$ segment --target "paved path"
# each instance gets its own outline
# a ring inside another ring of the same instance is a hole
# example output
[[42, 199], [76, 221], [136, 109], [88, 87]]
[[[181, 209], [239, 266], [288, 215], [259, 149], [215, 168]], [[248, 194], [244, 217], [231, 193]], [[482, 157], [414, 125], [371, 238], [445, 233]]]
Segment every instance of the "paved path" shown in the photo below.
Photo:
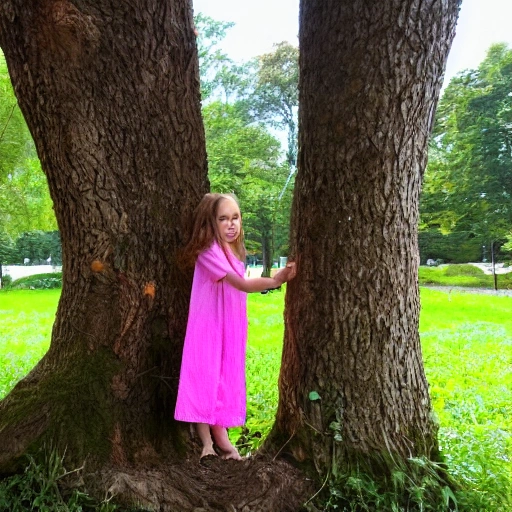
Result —
[[419, 285], [422, 287], [444, 292], [449, 293], [453, 292], [468, 293], [481, 294], [497, 296], [507, 296], [512, 297], [512, 290], [498, 289], [499, 290], [480, 288], [465, 287], [455, 286], [447, 286], [425, 285]]

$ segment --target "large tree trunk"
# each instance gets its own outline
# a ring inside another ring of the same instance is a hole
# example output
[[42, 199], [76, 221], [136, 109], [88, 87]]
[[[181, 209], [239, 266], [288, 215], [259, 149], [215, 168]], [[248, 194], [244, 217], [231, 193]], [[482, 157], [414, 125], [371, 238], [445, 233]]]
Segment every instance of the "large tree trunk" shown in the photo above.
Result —
[[439, 1], [355, 0], [350, 2], [302, 0], [300, 18], [300, 129], [299, 156], [293, 210], [292, 249], [299, 261], [298, 278], [289, 284], [286, 301], [286, 330], [280, 381], [280, 399], [276, 424], [266, 448], [280, 448], [299, 461], [313, 461], [317, 471], [325, 476], [332, 467], [345, 468], [355, 461], [368, 461], [370, 468], [384, 452], [396, 457], [425, 456], [438, 459], [437, 428], [433, 422], [418, 333], [419, 299], [417, 272], [419, 261], [417, 241], [418, 201], [426, 159], [427, 145], [448, 52], [452, 41], [460, 0]]
[[184, 276], [175, 266], [175, 252], [182, 240], [184, 222], [208, 187], [192, 10], [188, 1], [89, 2], [6, 0], [0, 8], [0, 40], [19, 102], [35, 141], [42, 166], [47, 176], [63, 244], [63, 289], [49, 351], [28, 377], [1, 404], [0, 468], [7, 471], [19, 455], [46, 439], [58, 440], [58, 449], [66, 450], [72, 460], [124, 461], [149, 460], [168, 449], [169, 440], [179, 446], [172, 415], [183, 333], [185, 328], [190, 275]]

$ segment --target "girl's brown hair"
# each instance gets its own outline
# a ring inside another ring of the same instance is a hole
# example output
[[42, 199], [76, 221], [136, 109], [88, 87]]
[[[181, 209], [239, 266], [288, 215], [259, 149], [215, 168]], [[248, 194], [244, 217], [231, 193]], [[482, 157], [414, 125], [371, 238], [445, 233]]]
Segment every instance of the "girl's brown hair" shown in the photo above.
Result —
[[[191, 232], [187, 243], [181, 252], [179, 260], [182, 267], [193, 267], [199, 254], [210, 246], [216, 240], [225, 251], [224, 245], [217, 230], [217, 214], [220, 203], [224, 200], [228, 199], [233, 200], [238, 204], [236, 197], [230, 194], [207, 193], [202, 199], [194, 212], [193, 224]], [[239, 260], [245, 261], [246, 254], [244, 240], [244, 234], [242, 224], [242, 219], [240, 219], [240, 233], [236, 240], [232, 244], [233, 251]]]

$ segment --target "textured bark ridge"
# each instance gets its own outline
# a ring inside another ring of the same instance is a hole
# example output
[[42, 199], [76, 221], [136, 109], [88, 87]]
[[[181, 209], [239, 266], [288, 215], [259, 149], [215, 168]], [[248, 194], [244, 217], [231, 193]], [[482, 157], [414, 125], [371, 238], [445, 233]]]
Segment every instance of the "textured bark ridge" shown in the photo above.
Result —
[[332, 464], [342, 468], [354, 460], [369, 460], [387, 453], [403, 458], [424, 455], [437, 460], [437, 427], [433, 422], [418, 333], [419, 299], [417, 272], [419, 261], [417, 241], [418, 203], [426, 157], [427, 142], [442, 81], [443, 72], [458, 13], [459, 1], [442, 2], [314, 1], [304, 0], [301, 5], [300, 48], [300, 126], [298, 172], [295, 187], [292, 247], [299, 262], [298, 278], [289, 285], [286, 303], [286, 330], [280, 382], [280, 401], [276, 425], [267, 449], [288, 439], [287, 452], [299, 461], [312, 461], [318, 473], [325, 475]]

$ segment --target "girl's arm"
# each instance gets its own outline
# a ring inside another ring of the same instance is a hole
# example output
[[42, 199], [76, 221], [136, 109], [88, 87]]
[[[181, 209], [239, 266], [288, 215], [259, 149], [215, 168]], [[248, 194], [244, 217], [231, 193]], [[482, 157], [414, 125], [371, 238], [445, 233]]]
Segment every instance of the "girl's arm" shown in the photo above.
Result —
[[270, 278], [264, 277], [246, 279], [234, 273], [228, 273], [224, 279], [235, 288], [246, 293], [263, 291], [267, 289], [278, 288], [285, 282], [287, 282], [294, 278], [296, 274], [296, 266], [294, 262], [289, 262], [285, 267], [276, 273], [274, 277]]

